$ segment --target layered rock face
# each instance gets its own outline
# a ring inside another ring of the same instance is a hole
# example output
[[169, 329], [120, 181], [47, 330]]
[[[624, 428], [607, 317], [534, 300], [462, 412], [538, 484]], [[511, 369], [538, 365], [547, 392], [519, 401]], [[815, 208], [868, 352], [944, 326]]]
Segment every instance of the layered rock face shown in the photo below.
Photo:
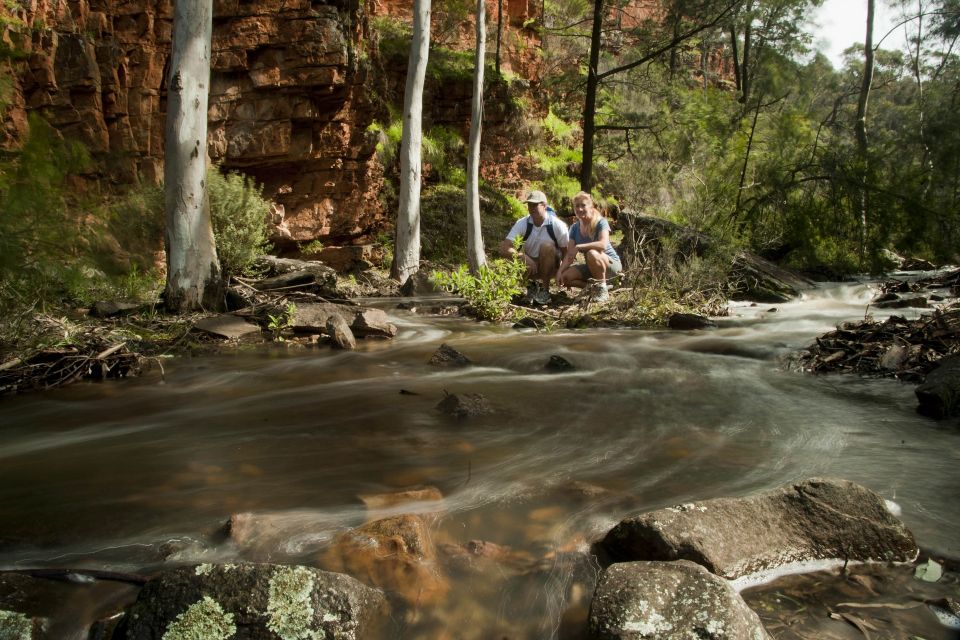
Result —
[[[227, 168], [241, 170], [264, 185], [264, 195], [282, 205], [293, 241], [350, 242], [390, 224], [379, 198], [383, 185], [383, 170], [375, 156], [376, 136], [367, 132], [371, 122], [389, 118], [383, 98], [393, 102], [403, 92], [404, 64], [384, 63], [367, 37], [370, 12], [392, 15], [402, 21], [410, 7], [395, 0], [366, 3], [357, 0], [215, 0], [208, 144], [210, 158]], [[38, 111], [67, 139], [83, 142], [96, 158], [93, 180], [124, 184], [162, 181], [165, 104], [165, 74], [172, 34], [172, 0], [29, 0], [4, 11], [0, 36], [9, 49], [26, 53], [26, 58], [12, 64], [15, 90], [5, 118], [4, 145], [14, 147], [27, 131], [27, 112]], [[441, 124], [449, 120], [465, 130], [469, 125], [469, 81], [462, 87], [427, 88], [427, 118]], [[505, 2], [511, 22], [521, 24], [531, 15], [527, 0]], [[490, 160], [504, 162], [493, 152]], [[469, 25], [460, 25], [466, 38]]]
[[[208, 147], [211, 160], [248, 173], [265, 185], [265, 194], [285, 207], [288, 225], [297, 241], [323, 236], [353, 237], [378, 224], [382, 215], [377, 197], [383, 175], [373, 156], [375, 144], [364, 131], [374, 116], [363, 90], [368, 77], [358, 58], [364, 20], [359, 1], [349, 0], [312, 3], [308, 0], [217, 0], [215, 4]], [[20, 7], [14, 17], [24, 24], [6, 34], [12, 45], [30, 55], [26, 67], [17, 74], [19, 86], [6, 130], [14, 137], [24, 131], [25, 111], [38, 110], [67, 138], [84, 142], [98, 161], [98, 169], [114, 182], [158, 181], [162, 178], [165, 74], [172, 34], [172, 3], [166, 0], [39, 0]]]

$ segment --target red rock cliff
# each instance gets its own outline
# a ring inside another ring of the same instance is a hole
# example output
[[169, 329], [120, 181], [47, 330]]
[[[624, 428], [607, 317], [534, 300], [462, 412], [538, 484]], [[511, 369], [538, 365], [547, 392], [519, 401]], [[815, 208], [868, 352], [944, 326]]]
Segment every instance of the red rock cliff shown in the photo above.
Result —
[[[402, 88], [403, 68], [380, 70], [396, 78], [373, 78], [366, 38], [369, 11], [400, 16], [410, 13], [406, 3], [383, 0], [365, 3], [356, 0], [215, 0], [212, 71], [209, 116], [209, 153], [212, 160], [252, 175], [265, 186], [265, 195], [283, 205], [294, 238], [303, 241], [317, 238], [347, 241], [370, 233], [390, 222], [377, 197], [383, 185], [383, 172], [374, 155], [376, 141], [366, 130], [374, 118], [386, 119], [369, 98], [370, 86]], [[10, 47], [27, 53], [26, 61], [14, 63], [15, 92], [5, 120], [6, 145], [16, 144], [26, 130], [26, 112], [39, 110], [66, 138], [81, 141], [95, 154], [98, 174], [90, 177], [120, 184], [161, 180], [165, 105], [165, 67], [168, 61], [172, 27], [172, 0], [25, 0], [12, 12], [2, 9], [14, 23], [5, 27], [2, 40]], [[455, 120], [469, 126], [469, 85], [436, 92], [431, 101], [438, 121]], [[527, 0], [505, 2], [511, 21], [522, 26], [530, 13]], [[515, 65], [524, 66], [520, 56], [515, 56]]]

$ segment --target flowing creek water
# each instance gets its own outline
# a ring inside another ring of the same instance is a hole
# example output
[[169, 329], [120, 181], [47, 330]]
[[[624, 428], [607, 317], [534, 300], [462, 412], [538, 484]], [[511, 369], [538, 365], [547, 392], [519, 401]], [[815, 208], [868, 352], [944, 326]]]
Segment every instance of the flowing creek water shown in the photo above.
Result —
[[[437, 544], [483, 540], [512, 548], [511, 560], [480, 570], [439, 569], [451, 586], [443, 602], [401, 615], [385, 637], [541, 638], [559, 635], [586, 617], [595, 566], [584, 550], [627, 514], [695, 500], [744, 495], [820, 474], [859, 481], [901, 506], [903, 519], [925, 550], [960, 558], [960, 428], [916, 415], [913, 386], [890, 380], [808, 375], [782, 369], [780, 359], [842, 321], [861, 318], [875, 291], [867, 284], [822, 285], [795, 302], [778, 305], [735, 304], [716, 330], [690, 332], [617, 330], [533, 332], [402, 311], [385, 306], [401, 331], [391, 342], [364, 342], [353, 352], [275, 346], [212, 357], [174, 359], [138, 379], [104, 384], [78, 384], [58, 391], [4, 399], [0, 430], [0, 569], [60, 567], [150, 572], [179, 563], [242, 560], [250, 556], [212, 535], [235, 512], [292, 512], [311, 520], [311, 534], [257, 553], [253, 559], [321, 565], [324, 548], [334, 536], [371, 518], [357, 495], [393, 492], [414, 485], [435, 485], [446, 497], [430, 528]], [[458, 422], [434, 409], [445, 393], [483, 393], [497, 413]], [[445, 342], [474, 360], [472, 367], [445, 370], [427, 364], [431, 354]], [[543, 366], [554, 353], [572, 362], [574, 372], [546, 373]], [[71, 616], [97, 615], [93, 605]]]

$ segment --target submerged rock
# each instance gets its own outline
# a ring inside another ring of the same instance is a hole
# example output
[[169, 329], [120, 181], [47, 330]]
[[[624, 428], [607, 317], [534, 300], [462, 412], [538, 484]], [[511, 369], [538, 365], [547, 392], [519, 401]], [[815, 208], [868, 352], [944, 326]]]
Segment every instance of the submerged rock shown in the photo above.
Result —
[[438, 348], [429, 361], [429, 364], [436, 366], [453, 367], [470, 365], [472, 362], [469, 358], [457, 350], [444, 343]]
[[422, 502], [436, 502], [439, 509], [444, 498], [442, 493], [438, 488], [431, 486], [417, 486], [394, 492], [375, 494], [363, 494], [358, 497], [368, 509], [373, 510], [390, 508], [402, 504]]
[[912, 561], [919, 553], [913, 535], [888, 510], [883, 499], [871, 490], [847, 480], [815, 478], [758, 495], [741, 498], [722, 498], [658, 510], [625, 519], [608, 533], [602, 544], [616, 560], [691, 560], [728, 579], [735, 579], [796, 563], [834, 559], [858, 561]]
[[716, 328], [717, 324], [708, 317], [695, 314], [683, 313], [674, 313], [668, 319], [667, 323], [669, 328], [679, 330], [690, 330], [712, 328]]
[[212, 640], [240, 637], [251, 640], [274, 640], [278, 638], [331, 637], [349, 639], [370, 637], [370, 632], [378, 623], [386, 605], [383, 594], [350, 577], [306, 567], [263, 564], [237, 564], [233, 565], [201, 565], [180, 568], [160, 574], [144, 587], [121, 629], [119, 637], [135, 640], [202, 638]]
[[367, 583], [394, 593], [411, 605], [434, 603], [443, 598], [449, 590], [449, 582], [436, 570], [436, 550], [425, 520], [417, 515], [404, 515], [379, 520], [369, 523], [340, 536], [322, 558], [324, 565], [331, 569], [348, 573]]
[[654, 639], [661, 640], [766, 640], [770, 638], [756, 615], [726, 581], [712, 574], [700, 565], [684, 560], [673, 562], [632, 562], [611, 565], [601, 576], [591, 605], [589, 620], [589, 637], [596, 640]]
[[547, 363], [545, 364], [544, 369], [550, 372], [569, 372], [575, 370], [575, 367], [564, 357], [557, 355], [551, 355]]
[[437, 409], [446, 414], [459, 419], [471, 418], [494, 413], [494, 409], [486, 397], [478, 393], [465, 393], [461, 394], [447, 394], [442, 401], [437, 404]]
[[928, 374], [925, 381], [916, 388], [915, 393], [919, 403], [918, 410], [921, 414], [938, 419], [945, 418], [960, 414], [960, 356], [955, 355], [943, 358], [935, 369]]
[[271, 512], [242, 512], [233, 514], [220, 531], [239, 549], [243, 552], [245, 558], [260, 561], [276, 561], [299, 556], [319, 548], [331, 540], [337, 527], [336, 522], [332, 521], [327, 514], [312, 510], [303, 509]]

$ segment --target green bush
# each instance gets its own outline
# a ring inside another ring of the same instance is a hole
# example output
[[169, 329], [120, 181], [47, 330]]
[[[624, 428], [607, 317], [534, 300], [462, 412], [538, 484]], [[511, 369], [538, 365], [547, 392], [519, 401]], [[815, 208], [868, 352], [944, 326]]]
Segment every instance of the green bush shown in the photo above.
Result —
[[262, 197], [262, 187], [257, 185], [252, 179], [235, 172], [222, 173], [216, 166], [210, 166], [207, 172], [207, 187], [210, 203], [210, 210], [217, 252], [224, 278], [251, 273], [255, 259], [267, 252], [269, 245], [267, 238], [267, 220], [271, 204]]
[[29, 134], [19, 152], [7, 159], [0, 160], [0, 313], [12, 313], [57, 301], [62, 298], [67, 272], [81, 268], [89, 259], [87, 248], [98, 225], [81, 223], [81, 217], [68, 207], [65, 180], [67, 175], [86, 166], [89, 160], [86, 150], [80, 145], [64, 142], [42, 118], [31, 114], [29, 121]]
[[466, 265], [461, 265], [458, 269], [449, 272], [435, 271], [430, 275], [434, 283], [450, 292], [456, 292], [463, 296], [475, 311], [479, 318], [492, 321], [502, 321], [516, 316], [510, 305], [513, 297], [520, 294], [524, 291], [526, 268], [525, 264], [519, 257], [511, 260], [496, 259], [481, 268], [476, 276], [470, 274]]

